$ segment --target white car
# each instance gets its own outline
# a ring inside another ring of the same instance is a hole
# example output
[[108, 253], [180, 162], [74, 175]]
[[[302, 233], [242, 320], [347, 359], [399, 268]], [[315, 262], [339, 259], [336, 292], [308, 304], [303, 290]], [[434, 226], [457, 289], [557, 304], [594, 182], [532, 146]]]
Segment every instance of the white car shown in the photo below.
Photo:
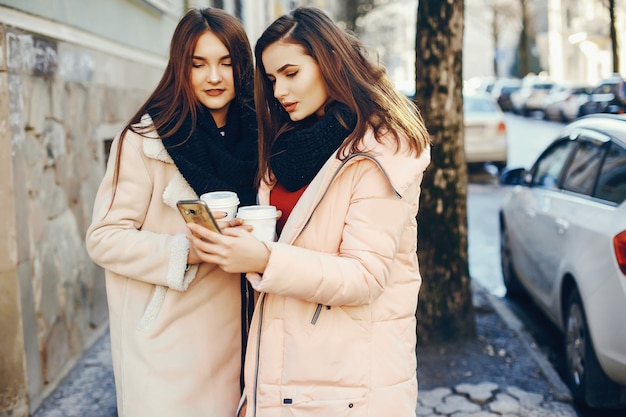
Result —
[[469, 165], [488, 162], [493, 164], [500, 169], [505, 168], [507, 160], [508, 141], [505, 116], [495, 100], [490, 95], [477, 93], [473, 94], [463, 94], [464, 120], [464, 145], [466, 161]]
[[595, 408], [626, 407], [626, 118], [612, 115], [594, 115], [582, 118], [566, 126], [559, 136], [538, 158], [530, 170], [519, 168], [506, 171], [500, 176], [500, 184], [511, 186], [502, 204], [500, 214], [501, 264], [508, 298], [526, 293], [556, 326], [562, 330], [566, 357], [566, 380], [576, 401]]
[[570, 122], [579, 117], [581, 106], [588, 101], [592, 88], [585, 85], [560, 85], [553, 87], [545, 100], [543, 106], [544, 119], [566, 122]]
[[511, 100], [514, 113], [529, 116], [534, 112], [543, 110], [543, 104], [550, 91], [554, 85], [554, 83], [542, 77], [534, 76], [528, 76], [523, 79], [521, 88], [511, 94]]

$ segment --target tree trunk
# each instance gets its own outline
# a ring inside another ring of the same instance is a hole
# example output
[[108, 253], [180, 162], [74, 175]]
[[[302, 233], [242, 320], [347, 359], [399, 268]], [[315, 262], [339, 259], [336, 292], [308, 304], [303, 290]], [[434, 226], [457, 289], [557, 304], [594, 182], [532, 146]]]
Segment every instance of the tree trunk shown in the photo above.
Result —
[[529, 56], [530, 52], [529, 47], [529, 37], [528, 0], [520, 0], [522, 24], [519, 43], [519, 68], [521, 77], [525, 77], [530, 71], [530, 61]]
[[611, 41], [612, 53], [613, 73], [620, 73], [620, 66], [618, 50], [618, 41], [616, 28], [615, 7], [615, 0], [609, 0], [610, 27], [610, 33]]
[[344, 0], [342, 9], [340, 13], [341, 15], [338, 20], [343, 21], [347, 30], [353, 32], [356, 30], [356, 21], [359, 16], [358, 8], [359, 0]]
[[339, 3], [339, 7], [337, 10], [337, 21], [341, 22], [345, 25], [345, 29], [358, 35], [359, 33], [359, 28], [357, 24], [357, 20], [376, 7], [375, 0], [344, 0]]
[[475, 337], [476, 331], [473, 310], [467, 248], [467, 172], [463, 143], [462, 59], [464, 0], [420, 0], [418, 4], [416, 38], [416, 89], [415, 100], [422, 113], [432, 141], [432, 162], [424, 177], [418, 222], [418, 254], [423, 282], [417, 315], [418, 321], [418, 337], [421, 344], [433, 344]]
[[494, 77], [498, 77], [498, 61], [500, 52], [499, 49], [499, 33], [500, 29], [499, 24], [501, 17], [497, 6], [494, 6], [492, 20], [491, 24], [492, 34], [492, 38], [494, 45], [493, 70]]

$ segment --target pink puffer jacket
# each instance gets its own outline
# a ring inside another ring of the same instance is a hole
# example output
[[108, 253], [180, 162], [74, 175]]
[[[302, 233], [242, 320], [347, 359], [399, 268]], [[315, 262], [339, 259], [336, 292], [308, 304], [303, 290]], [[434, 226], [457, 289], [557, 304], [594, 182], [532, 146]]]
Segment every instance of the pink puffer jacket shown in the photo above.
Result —
[[[263, 275], [248, 274], [248, 279], [261, 294], [255, 311], [246, 355], [245, 374], [248, 417], [318, 416], [415, 416], [417, 396], [416, 360], [416, 323], [415, 314], [421, 280], [417, 259], [417, 230], [416, 217], [423, 173], [430, 161], [430, 149], [426, 149], [419, 157], [394, 152], [393, 145], [376, 143], [371, 132], [364, 139], [367, 151], [350, 156], [344, 163], [332, 156], [305, 191], [290, 216], [278, 242], [272, 244], [269, 262]], [[260, 204], [268, 204], [270, 189], [263, 186], [259, 192]]]

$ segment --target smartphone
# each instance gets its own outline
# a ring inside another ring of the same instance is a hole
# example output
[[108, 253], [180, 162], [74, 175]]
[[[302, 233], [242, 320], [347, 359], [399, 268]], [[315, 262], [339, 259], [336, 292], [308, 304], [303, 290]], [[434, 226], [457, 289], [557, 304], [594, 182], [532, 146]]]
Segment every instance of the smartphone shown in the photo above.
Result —
[[195, 223], [221, 234], [221, 231], [216, 221], [206, 203], [201, 200], [181, 200], [177, 202], [178, 210], [187, 223]]

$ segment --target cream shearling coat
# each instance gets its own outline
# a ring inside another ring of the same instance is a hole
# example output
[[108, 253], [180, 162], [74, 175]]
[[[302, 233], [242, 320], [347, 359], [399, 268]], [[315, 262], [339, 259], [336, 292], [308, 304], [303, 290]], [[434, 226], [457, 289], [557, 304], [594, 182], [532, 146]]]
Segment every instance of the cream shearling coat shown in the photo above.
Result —
[[[241, 310], [239, 274], [228, 274], [211, 264], [200, 264], [185, 271], [189, 247], [186, 237], [187, 228], [175, 205], [178, 200], [198, 198], [179, 172], [156, 134], [147, 139], [129, 130], [123, 142], [119, 180], [113, 203], [109, 211], [113, 191], [112, 182], [119, 137], [114, 140], [107, 169], [96, 197], [92, 222], [86, 236], [87, 249], [92, 259], [105, 270], [110, 322], [111, 343], [119, 417], [233, 417], [240, 396], [241, 344]], [[142, 125], [152, 124], [149, 117], [144, 117]]]
[[[394, 154], [391, 143], [377, 144], [370, 131], [364, 139], [366, 150], [351, 157], [343, 164], [333, 155], [308, 187], [292, 211], [278, 242], [270, 244], [271, 254], [263, 275], [248, 274], [249, 281], [261, 294], [253, 318], [246, 356], [245, 375], [248, 417], [390, 416], [399, 417], [415, 416], [417, 396], [416, 360], [416, 308], [421, 279], [417, 262], [416, 217], [423, 173], [430, 161], [430, 148], [417, 157], [402, 152]], [[259, 192], [260, 205], [269, 203], [269, 188], [262, 186]]]

